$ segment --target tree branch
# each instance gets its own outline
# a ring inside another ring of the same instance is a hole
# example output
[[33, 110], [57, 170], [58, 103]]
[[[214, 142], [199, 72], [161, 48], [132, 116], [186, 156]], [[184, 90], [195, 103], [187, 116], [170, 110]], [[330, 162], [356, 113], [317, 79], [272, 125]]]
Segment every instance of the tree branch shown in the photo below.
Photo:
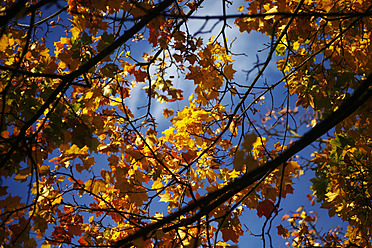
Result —
[[301, 139], [296, 142], [279, 156], [254, 170], [242, 176], [220, 189], [210, 193], [196, 201], [192, 202], [187, 206], [155, 223], [143, 228], [121, 240], [117, 241], [113, 247], [123, 247], [138, 238], [150, 238], [146, 236], [151, 234], [158, 229], [163, 228], [164, 231], [170, 231], [179, 227], [180, 223], [175, 224], [164, 229], [164, 227], [175, 221], [181, 216], [189, 212], [200, 208], [199, 212], [195, 214], [180, 224], [183, 226], [192, 223], [206, 215], [212, 210], [233, 197], [237, 193], [243, 190], [258, 180], [270, 174], [275, 169], [316, 140], [350, 115], [368, 100], [372, 95], [372, 73], [367, 78], [355, 92], [351, 97], [346, 100], [338, 109], [304, 135]]
[[158, 16], [172, 4], [175, 0], [165, 0], [154, 8], [145, 16], [137, 23], [131, 28], [124, 32], [124, 34], [117, 39], [107, 47], [98, 54], [92, 58], [86, 63], [82, 65], [76, 70], [64, 76], [62, 81], [45, 102], [38, 110], [32, 118], [26, 122], [23, 127], [22, 127], [18, 136], [13, 143], [11, 148], [5, 155], [1, 160], [0, 167], [1, 168], [6, 164], [18, 146], [19, 142], [23, 139], [29, 127], [30, 127], [43, 115], [45, 110], [57, 99], [58, 95], [63, 94], [68, 88], [71, 82], [81, 75], [89, 71], [89, 69], [95, 66], [107, 56], [114, 51], [120, 46], [126, 42], [134, 36], [138, 32], [148, 24], [153, 19]]

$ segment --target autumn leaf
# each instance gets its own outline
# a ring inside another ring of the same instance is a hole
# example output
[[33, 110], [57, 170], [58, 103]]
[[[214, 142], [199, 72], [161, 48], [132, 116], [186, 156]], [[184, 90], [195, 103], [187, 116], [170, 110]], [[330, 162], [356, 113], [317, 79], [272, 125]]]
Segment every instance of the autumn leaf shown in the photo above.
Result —
[[225, 220], [223, 224], [222, 225], [221, 231], [222, 233], [222, 238], [224, 242], [226, 242], [230, 240], [235, 243], [238, 243], [239, 241], [239, 237], [243, 235], [243, 232], [241, 228], [241, 225], [238, 219], [235, 218], [231, 220]]
[[164, 115], [167, 119], [168, 118], [174, 114], [174, 111], [172, 109], [168, 110], [169, 109], [163, 109], [163, 117]]
[[[262, 226], [258, 227], [285, 238], [286, 245], [293, 247], [371, 247], [372, 211], [369, 205], [372, 194], [370, 85], [372, 64], [370, 0], [343, 1], [330, 0], [284, 1], [222, 1], [221, 11], [208, 1], [161, 1], [68, 0], [65, 7], [54, 1], [6, 1], [1, 5], [0, 70], [0, 174], [1, 242], [4, 247], [56, 247], [68, 244], [85, 246], [146, 247], [234, 247], [233, 243], [244, 247], [239, 237], [247, 235], [255, 223], [239, 223], [253, 211], [267, 219], [276, 211], [275, 202], [298, 190], [314, 205], [310, 212], [303, 207], [288, 210], [275, 230]], [[328, 213], [344, 223], [343, 230], [336, 227], [320, 228], [324, 221], [312, 210], [317, 210], [315, 198]], [[311, 192], [301, 192], [302, 173], [310, 176]], [[306, 147], [308, 153], [297, 153]]]
[[166, 202], [166, 203], [172, 200], [172, 196], [168, 193], [164, 193], [166, 194], [162, 194], [161, 193], [159, 202]]
[[104, 181], [100, 179], [94, 180], [90, 179], [84, 183], [84, 189], [91, 192], [96, 195], [97, 195], [106, 191], [106, 185]]
[[275, 207], [273, 202], [270, 200], [266, 199], [263, 201], [258, 203], [257, 210], [257, 215], [261, 218], [262, 216], [266, 216], [264, 217], [268, 218], [272, 215], [271, 214], [276, 212], [277, 211]]
[[289, 238], [290, 236], [290, 235], [287, 229], [285, 228], [281, 225], [280, 225], [276, 227], [278, 231], [277, 233], [278, 235], [283, 237], [284, 238]]
[[247, 151], [251, 151], [254, 143], [255, 143], [257, 139], [257, 135], [253, 134], [255, 133], [249, 133], [251, 134], [246, 134], [244, 137], [244, 142], [243, 140], [242, 147]]
[[224, 69], [224, 75], [225, 75], [227, 79], [231, 79], [232, 80], [234, 76], [234, 72], [235, 74], [236, 70], [232, 69], [232, 64], [229, 64], [225, 66]]
[[295, 175], [299, 172], [300, 168], [300, 166], [297, 161], [291, 161], [287, 162], [286, 166], [286, 170], [290, 171], [288, 172]]
[[230, 240], [235, 243], [238, 243], [239, 241], [239, 235], [237, 235], [237, 234], [233, 228], [229, 229], [231, 228], [225, 228], [221, 230], [222, 234], [222, 239], [226, 242]]
[[160, 190], [163, 186], [162, 182], [160, 181], [162, 180], [158, 180], [154, 181], [154, 182], [152, 186], [152, 189]]

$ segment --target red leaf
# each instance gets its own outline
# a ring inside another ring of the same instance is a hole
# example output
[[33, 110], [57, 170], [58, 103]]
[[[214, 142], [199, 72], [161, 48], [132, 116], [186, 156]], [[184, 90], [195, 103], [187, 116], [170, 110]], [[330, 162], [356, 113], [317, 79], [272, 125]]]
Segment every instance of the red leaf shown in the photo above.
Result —
[[52, 234], [59, 242], [70, 243], [71, 243], [71, 238], [72, 240], [71, 234], [67, 232], [64, 228], [58, 226], [53, 228], [55, 229]]
[[139, 69], [135, 71], [134, 74], [135, 77], [137, 82], [145, 82], [146, 77], [147, 79], [148, 74], [144, 71], [143, 71], [140, 69]]
[[231, 228], [223, 228], [222, 230], [221, 228], [222, 236], [223, 239], [225, 243], [226, 242], [230, 240], [235, 243], [238, 243], [239, 241], [239, 236], [236, 232], [236, 231]]
[[281, 225], [280, 225], [276, 227], [278, 230], [278, 235], [283, 237], [284, 238], [288, 238], [290, 236], [288, 230]]
[[276, 210], [273, 202], [267, 199], [263, 201], [258, 203], [257, 210], [257, 215], [261, 218], [262, 216], [266, 216], [264, 217], [269, 218], [272, 212], [276, 212]]

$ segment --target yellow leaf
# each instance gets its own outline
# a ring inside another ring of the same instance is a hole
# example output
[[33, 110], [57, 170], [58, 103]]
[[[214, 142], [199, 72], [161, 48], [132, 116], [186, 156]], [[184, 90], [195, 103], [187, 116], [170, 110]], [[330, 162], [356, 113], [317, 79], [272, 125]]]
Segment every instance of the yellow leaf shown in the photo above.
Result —
[[19, 174], [13, 178], [16, 180], [23, 181], [25, 181], [27, 179], [30, 174], [25, 175], [21, 175]]
[[[274, 13], [277, 12], [278, 7], [277, 5], [273, 7], [266, 12], [264, 13], [266, 14], [270, 13]], [[267, 17], [266, 15], [264, 19], [267, 20], [274, 18], [274, 15], [268, 15]]]
[[334, 5], [333, 1], [322, 1], [323, 8], [325, 12], [330, 12], [330, 11]]
[[13, 46], [14, 42], [15, 41], [11, 38], [10, 38], [5, 34], [1, 37], [0, 42], [0, 51], [5, 51], [9, 46]]
[[266, 143], [266, 139], [265, 137], [259, 138], [261, 137], [257, 137], [256, 141], [253, 144], [253, 157], [256, 159], [258, 159], [260, 155], [260, 152], [263, 150]]
[[54, 205], [58, 205], [62, 202], [63, 198], [60, 194], [57, 194], [57, 195], [51, 202], [52, 207]]
[[85, 93], [84, 96], [85, 99], [91, 99], [93, 95], [93, 91], [89, 91]]
[[207, 168], [205, 171], [205, 174], [208, 180], [214, 181], [216, 179], [216, 175], [212, 169]]
[[222, 61], [220, 62], [227, 63], [235, 61], [232, 59], [231, 58], [232, 55], [228, 55], [224, 54], [222, 55], [221, 55], [217, 58], [220, 60]]
[[146, 132], [147, 136], [146, 136], [145, 140], [148, 146], [152, 149], [154, 148], [156, 143], [158, 142], [157, 139], [156, 134], [151, 132]]
[[292, 49], [297, 51], [299, 48], [301, 44], [299, 41], [297, 41], [293, 43], [292, 48]]
[[103, 180], [99, 179], [93, 180], [91, 179], [84, 183], [84, 188], [89, 191], [96, 195], [101, 192], [105, 192], [106, 190], [106, 185]]
[[166, 194], [161, 194], [160, 196], [161, 200], [160, 198], [159, 202], [168, 202], [172, 200], [172, 195], [168, 193], [164, 193]]
[[61, 162], [62, 162], [73, 159], [77, 157], [82, 158], [86, 158], [84, 157], [88, 156], [88, 147], [86, 146], [80, 149], [76, 144], [73, 144], [70, 148], [63, 153], [62, 156]]
[[28, 178], [27, 177], [31, 175], [31, 168], [29, 167], [26, 168], [19, 171], [19, 174], [16, 175], [14, 179], [17, 180], [24, 181]]
[[304, 208], [304, 206], [299, 207], [296, 211], [297, 212], [299, 212], [303, 210]]
[[70, 30], [71, 32], [73, 37], [75, 38], [79, 37], [81, 32], [79, 28], [75, 27], [74, 27]]
[[163, 186], [162, 182], [160, 181], [162, 180], [156, 180], [153, 182], [152, 189], [158, 190], [162, 188]]
[[162, 132], [166, 137], [168, 139], [174, 135], [174, 132], [175, 128], [171, 126], [172, 127], [170, 127], [164, 131]]
[[328, 197], [327, 201], [330, 202], [336, 199], [336, 197], [340, 196], [339, 195], [339, 192], [328, 192], [327, 194], [326, 192], [327, 199]]

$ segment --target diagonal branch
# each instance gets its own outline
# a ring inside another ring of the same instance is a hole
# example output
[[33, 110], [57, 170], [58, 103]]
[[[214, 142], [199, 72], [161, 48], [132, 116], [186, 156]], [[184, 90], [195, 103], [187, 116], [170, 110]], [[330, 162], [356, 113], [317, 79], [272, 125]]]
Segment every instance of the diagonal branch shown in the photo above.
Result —
[[[133, 241], [138, 238], [147, 238], [158, 229], [162, 228], [163, 232], [170, 231], [176, 229], [180, 226], [185, 226], [194, 222], [204, 216], [209, 214], [212, 210], [233, 197], [236, 193], [240, 192], [252, 184], [271, 173], [275, 169], [316, 140], [350, 115], [366, 102], [372, 95], [372, 73], [362, 83], [361, 85], [354, 93], [351, 97], [344, 101], [342, 105], [334, 112], [304, 135], [301, 139], [297, 141], [288, 149], [279, 156], [254, 170], [244, 175], [220, 189], [210, 193], [196, 201], [192, 202], [187, 206], [155, 223], [151, 224], [144, 228], [139, 230], [123, 239], [116, 242], [113, 247], [124, 247]], [[176, 221], [181, 216], [191, 211], [201, 209], [191, 217], [186, 219], [181, 223], [174, 224], [165, 228], [164, 227]]]
[[43, 115], [45, 110], [58, 98], [58, 96], [65, 93], [70, 85], [75, 79], [83, 74], [88, 72], [90, 68], [94, 67], [96, 65], [107, 56], [108, 56], [119, 47], [126, 42], [131, 38], [143, 28], [152, 20], [158, 16], [170, 6], [175, 0], [165, 0], [160, 3], [154, 8], [145, 16], [141, 20], [128, 30], [124, 32], [124, 34], [117, 39], [102, 51], [92, 58], [86, 63], [82, 65], [76, 70], [64, 76], [61, 82], [58, 86], [30, 120], [27, 121], [21, 129], [19, 134], [17, 138], [13, 141], [11, 149], [1, 158], [0, 168], [4, 166], [8, 161], [14, 152], [17, 148], [19, 144], [26, 134], [26, 131]]

